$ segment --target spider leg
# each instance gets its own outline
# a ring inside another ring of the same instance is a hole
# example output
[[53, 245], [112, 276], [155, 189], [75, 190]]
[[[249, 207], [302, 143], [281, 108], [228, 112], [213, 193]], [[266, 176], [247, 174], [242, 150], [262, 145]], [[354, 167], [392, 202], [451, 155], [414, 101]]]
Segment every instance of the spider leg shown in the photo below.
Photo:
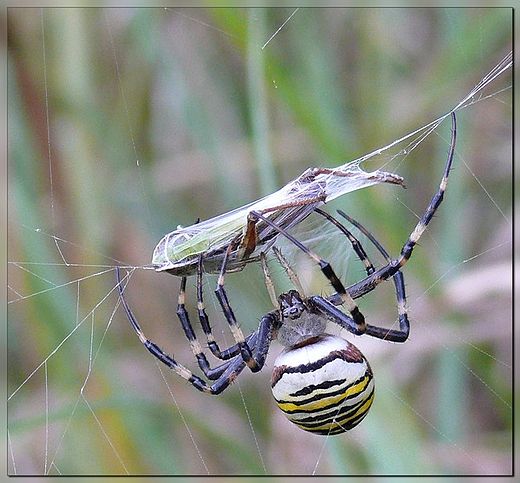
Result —
[[[404, 278], [402, 272], [398, 271], [392, 278], [394, 282], [398, 308], [400, 330], [387, 329], [366, 324], [366, 334], [379, 338], [396, 342], [403, 342], [407, 340], [410, 328], [405, 306], [406, 302], [404, 282]], [[367, 275], [371, 275], [375, 270], [373, 264], [369, 259], [361, 243], [345, 226], [330, 214], [319, 209], [315, 209], [317, 213], [323, 216], [332, 223], [346, 235], [358, 257], [364, 263]], [[385, 249], [365, 227], [339, 209], [338, 213], [359, 229], [372, 243], [388, 262], [392, 260]], [[336, 298], [333, 296], [327, 299], [334, 304]], [[342, 303], [338, 296], [337, 301], [338, 305]]]
[[201, 254], [198, 259], [197, 274], [197, 308], [199, 320], [207, 340], [208, 346], [214, 356], [222, 360], [230, 359], [240, 353], [240, 349], [236, 344], [228, 349], [221, 350], [217, 342], [215, 341], [207, 314], [205, 310], [205, 305], [203, 299], [203, 259]]
[[[203, 257], [201, 253], [198, 257], [196, 287], [197, 285], [197, 308], [199, 321], [206, 337], [208, 346], [214, 356], [222, 360], [227, 360], [235, 356], [239, 353], [239, 349], [234, 347], [221, 351], [213, 336], [208, 316], [207, 316], [203, 299]], [[205, 356], [200, 348], [200, 344], [196, 340], [188, 315], [184, 307], [184, 297], [186, 282], [185, 276], [181, 283], [181, 292], [179, 296], [178, 310], [177, 312], [186, 335], [190, 343], [193, 352], [198, 361], [199, 365], [208, 378], [212, 379], [206, 372], [205, 368], [209, 369], [209, 365]], [[181, 302], [181, 293], [183, 296]], [[199, 223], [200, 219], [195, 222]], [[181, 309], [181, 314], [178, 313]]]
[[314, 312], [318, 312], [334, 323], [356, 335], [361, 335], [367, 332], [360, 332], [354, 320], [349, 315], [338, 308], [331, 302], [325, 298], [320, 296], [312, 296], [307, 299], [308, 304], [311, 306]]
[[328, 213], [316, 207], [315, 211], [322, 216], [332, 223], [341, 231], [346, 235], [351, 244], [353, 249], [363, 264], [364, 264], [367, 275], [369, 275], [375, 271], [375, 269], [373, 265], [365, 251], [362, 245], [356, 237], [342, 224], [338, 220]]
[[[279, 319], [275, 313], [271, 312], [262, 317], [258, 330], [252, 334], [253, 336], [251, 343], [254, 353], [254, 358], [259, 370], [264, 366], [267, 354], [268, 353], [274, 332], [277, 327]], [[219, 378], [213, 385], [209, 387], [210, 394], [219, 394], [225, 390], [238, 376], [246, 366], [246, 363], [241, 356], [238, 356], [222, 365], [228, 366]]]
[[[410, 326], [406, 309], [406, 299], [404, 281], [404, 277], [401, 271], [398, 270], [392, 277], [395, 287], [398, 310], [399, 330], [381, 328], [367, 324], [366, 330], [366, 334], [379, 338], [396, 342], [402, 342], [406, 341], [409, 335]], [[387, 261], [391, 263], [391, 259], [388, 253], [378, 240], [359, 222], [342, 211], [338, 210], [339, 214], [346, 219], [363, 233]], [[367, 269], [368, 276], [370, 274]]]
[[[225, 253], [220, 273], [218, 279], [215, 293], [232, 333], [243, 360], [252, 372], [258, 372], [263, 366], [263, 360], [258, 360], [256, 354], [254, 355], [252, 350], [244, 336], [237, 322], [233, 311], [230, 305], [224, 286], [224, 278], [226, 270], [227, 262], [229, 255], [233, 248], [231, 243]], [[262, 324], [268, 321], [274, 322], [274, 315], [264, 316], [261, 320], [259, 331], [261, 330]], [[274, 328], [273, 327], [265, 334], [272, 334]]]
[[[153, 356], [170, 368], [178, 375], [191, 384], [197, 389], [202, 392], [216, 395], [222, 392], [235, 380], [245, 367], [246, 365], [241, 356], [237, 356], [230, 360], [213, 369], [213, 374], [216, 375], [216, 381], [210, 385], [174, 359], [174, 357], [166, 353], [156, 344], [145, 336], [136, 318], [130, 308], [124, 296], [124, 289], [119, 267], [116, 267], [116, 276], [118, 287], [119, 296], [128, 319], [139, 338], [142, 343]], [[263, 367], [270, 344], [277, 319], [276, 314], [270, 313], [262, 318], [259, 328], [248, 337], [250, 343], [254, 350], [259, 366]]]
[[[169, 367], [177, 374], [203, 392], [211, 392], [211, 388], [200, 378], [192, 373], [191, 371], [181, 364], [175, 361], [173, 357], [167, 354], [156, 344], [147, 338], [143, 332], [136, 318], [130, 308], [124, 296], [124, 286], [123, 288], [119, 267], [116, 267], [116, 276], [119, 294], [122, 304], [128, 319], [141, 342], [152, 355]], [[221, 373], [226, 371], [221, 369]]]
[[[190, 321], [188, 313], [185, 308], [185, 299], [186, 277], [181, 278], [181, 285], [177, 309], [177, 314], [181, 322], [182, 327], [189, 342], [192, 350], [197, 360], [199, 366], [207, 378], [212, 380], [217, 379], [225, 368], [225, 364], [220, 365], [212, 369], [197, 339]], [[200, 270], [197, 275], [197, 289], [199, 317], [204, 331], [208, 338], [208, 345], [213, 354], [222, 360], [228, 360], [240, 354], [240, 348], [236, 344], [226, 349], [221, 350], [212, 335], [208, 317], [205, 311], [204, 304], [202, 298], [202, 259], [200, 256], [199, 261]], [[252, 344], [255, 332], [245, 338], [247, 344]]]
[[[203, 299], [203, 257], [201, 253], [198, 258], [196, 283], [197, 289], [197, 303], [198, 317], [204, 333], [206, 337], [208, 346], [214, 356], [222, 360], [227, 360], [237, 355], [240, 351], [236, 345], [223, 351], [219, 347], [213, 336], [208, 316], [207, 316]], [[189, 317], [184, 304], [186, 281], [186, 276], [181, 281], [181, 286], [177, 310], [177, 314], [181, 322], [184, 331], [200, 367], [209, 379], [214, 379], [219, 376], [213, 377], [213, 372], [197, 340], [190, 322]], [[197, 223], [201, 220], [197, 220]]]
[[[203, 351], [201, 346], [197, 339], [191, 323], [189, 317], [188, 313], [185, 307], [185, 299], [186, 277], [182, 277], [178, 300], [177, 310], [177, 314], [186, 337], [190, 343], [190, 347], [196, 359], [200, 368], [208, 379], [213, 380], [217, 379], [222, 375], [223, 371], [227, 368], [227, 364], [222, 364], [212, 369]], [[220, 352], [219, 353], [224, 360], [229, 359], [235, 356], [239, 353], [239, 349], [235, 346]], [[253, 334], [249, 335], [250, 340]]]
[[290, 241], [315, 261], [319, 266], [322, 272], [342, 299], [342, 302], [346, 307], [356, 328], [354, 333], [361, 334], [365, 332], [365, 320], [357, 305], [354, 301], [350, 294], [346, 289], [333, 270], [329, 262], [322, 259], [285, 230], [267, 218], [257, 211], [251, 211], [248, 216], [252, 219], [260, 219], [269, 225]]
[[[442, 201], [447, 185], [449, 174], [452, 164], [456, 139], [456, 121], [455, 114], [452, 112], [452, 132], [450, 146], [444, 172], [438, 190], [432, 198], [427, 208], [404, 245], [398, 258], [390, 260], [385, 266], [377, 270], [362, 280], [348, 287], [348, 292], [353, 299], [359, 298], [373, 290], [378, 285], [382, 282], [393, 276], [404, 266], [411, 256], [414, 248]], [[339, 298], [334, 296], [330, 299], [335, 303]]]
[[263, 316], [260, 322], [256, 335], [254, 357], [259, 368], [259, 370], [264, 366], [267, 355], [276, 330], [279, 328], [280, 323], [277, 311], [273, 311]]

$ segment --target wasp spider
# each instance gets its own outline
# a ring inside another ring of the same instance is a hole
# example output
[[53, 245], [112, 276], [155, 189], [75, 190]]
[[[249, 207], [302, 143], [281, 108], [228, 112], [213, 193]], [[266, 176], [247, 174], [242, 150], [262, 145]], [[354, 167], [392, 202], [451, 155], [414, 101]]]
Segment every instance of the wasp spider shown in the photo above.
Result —
[[[286, 347], [275, 362], [272, 380], [272, 391], [279, 407], [291, 421], [303, 429], [318, 434], [338, 434], [355, 427], [366, 415], [374, 399], [374, 383], [372, 371], [366, 359], [355, 346], [343, 339], [326, 333], [326, 322], [332, 322], [356, 335], [367, 334], [377, 338], [394, 342], [403, 342], [407, 340], [410, 328], [405, 306], [405, 287], [401, 269], [409, 259], [414, 248], [442, 201], [453, 159], [456, 137], [456, 118], [452, 112], [452, 131], [450, 147], [440, 186], [397, 257], [392, 259], [376, 238], [358, 222], [341, 211], [340, 215], [362, 232], [388, 262], [376, 270], [361, 244], [347, 228], [329, 214], [318, 209], [314, 210], [332, 223], [345, 234], [357, 256], [363, 262], [367, 276], [346, 289], [329, 264], [276, 224], [258, 212], [251, 212], [251, 218], [261, 219], [315, 260], [336, 292], [328, 297], [314, 295], [306, 298], [296, 275], [280, 252], [274, 249], [276, 256], [298, 290], [293, 290], [276, 297], [264, 254], [261, 259], [266, 285], [275, 309], [262, 317], [258, 329], [245, 338], [238, 325], [224, 289], [224, 278], [229, 247], [223, 262], [215, 293], [236, 342], [232, 347], [221, 350], [213, 337], [208, 317], [204, 309], [202, 283], [203, 255], [199, 256], [197, 274], [198, 317], [212, 354], [224, 362], [212, 368], [196, 337], [185, 307], [186, 276], [182, 278], [177, 308], [177, 315], [200, 368], [207, 379], [214, 382], [210, 384], [179, 363], [146, 337], [123, 296], [124, 288], [119, 269], [116, 270], [120, 297], [127, 317], [142, 343], [153, 355], [200, 391], [211, 394], [219, 394], [233, 382], [246, 366], [254, 373], [263, 367], [272, 340], [277, 339]], [[355, 301], [373, 290], [382, 282], [391, 278], [394, 282], [398, 309], [399, 329], [372, 326], [366, 322]], [[346, 311], [340, 310], [339, 305], [345, 306]]]

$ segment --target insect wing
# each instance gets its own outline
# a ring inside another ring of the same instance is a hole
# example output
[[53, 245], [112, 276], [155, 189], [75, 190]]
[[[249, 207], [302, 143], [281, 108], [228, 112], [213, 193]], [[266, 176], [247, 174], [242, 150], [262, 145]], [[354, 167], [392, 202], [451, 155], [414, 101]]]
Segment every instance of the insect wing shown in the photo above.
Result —
[[[252, 211], [263, 212], [268, 218], [282, 228], [287, 229], [302, 221], [318, 206], [343, 194], [383, 182], [401, 184], [403, 179], [398, 176], [380, 171], [366, 172], [359, 167], [359, 162], [351, 162], [333, 170], [317, 168], [311, 168], [276, 192], [252, 203], [210, 219], [187, 227], [182, 227], [164, 236], [155, 248], [152, 261], [157, 271], [169, 271], [173, 273], [187, 275], [195, 272], [197, 259], [200, 254], [204, 254], [207, 262], [221, 260], [223, 250], [246, 230], [248, 214]], [[256, 226], [258, 237], [257, 247], [252, 256], [252, 261], [261, 251], [266, 251], [271, 247], [279, 233], [260, 219]], [[237, 269], [246, 262], [238, 259], [235, 252], [230, 259], [230, 270]], [[211, 269], [205, 264], [206, 271], [218, 271], [218, 266], [213, 267], [210, 262]]]

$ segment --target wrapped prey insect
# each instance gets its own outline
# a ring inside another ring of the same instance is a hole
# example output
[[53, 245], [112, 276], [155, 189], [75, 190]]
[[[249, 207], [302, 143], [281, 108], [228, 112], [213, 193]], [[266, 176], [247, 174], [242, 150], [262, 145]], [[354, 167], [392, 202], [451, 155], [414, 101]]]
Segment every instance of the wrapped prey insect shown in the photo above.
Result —
[[405, 186], [402, 176], [379, 170], [368, 172], [361, 169], [357, 160], [334, 169], [324, 168], [310, 168], [279, 190], [263, 198], [231, 211], [202, 222], [186, 227], [180, 227], [164, 236], [154, 250], [152, 264], [158, 272], [166, 272], [179, 276], [188, 276], [196, 273], [200, 254], [204, 261], [204, 270], [208, 273], [218, 273], [221, 269], [224, 257], [227, 251], [226, 272], [240, 271], [249, 262], [258, 261], [260, 253], [265, 253], [272, 247], [280, 233], [272, 224], [284, 230], [291, 228], [305, 219], [320, 206], [344, 194], [380, 183], [388, 183]]

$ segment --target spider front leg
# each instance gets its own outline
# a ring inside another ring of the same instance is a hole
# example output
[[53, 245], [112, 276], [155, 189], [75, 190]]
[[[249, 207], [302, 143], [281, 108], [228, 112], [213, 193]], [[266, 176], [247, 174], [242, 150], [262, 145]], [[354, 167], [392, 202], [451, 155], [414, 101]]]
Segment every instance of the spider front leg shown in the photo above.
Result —
[[348, 290], [353, 299], [359, 298], [373, 290], [382, 282], [395, 275], [407, 262], [410, 258], [414, 248], [430, 222], [439, 206], [442, 202], [447, 185], [449, 174], [452, 164], [456, 140], [456, 118], [453, 111], [451, 115], [452, 121], [452, 133], [449, 151], [443, 175], [438, 189], [432, 198], [428, 206], [405, 243], [398, 258], [390, 260], [386, 265], [365, 278], [349, 287]]
[[253, 211], [248, 214], [252, 220], [260, 219], [269, 225], [299, 248], [316, 262], [319, 266], [322, 272], [329, 281], [335, 290], [350, 314], [348, 318], [350, 327], [349, 330], [355, 334], [360, 335], [365, 333], [366, 325], [364, 317], [353, 299], [333, 270], [329, 262], [325, 261], [285, 230], [264, 216], [259, 212]]
[[[393, 275], [392, 279], [394, 283], [398, 308], [399, 330], [389, 329], [366, 324], [366, 334], [379, 338], [395, 342], [405, 342], [409, 335], [410, 326], [406, 310], [406, 302], [404, 280], [402, 272], [398, 271]], [[369, 276], [375, 271], [374, 267], [361, 243], [347, 228], [331, 215], [317, 208], [315, 211], [326, 218], [346, 235], [358, 257], [364, 263], [367, 275]], [[337, 212], [362, 232], [376, 248], [389, 263], [392, 259], [384, 248], [366, 228], [354, 219], [350, 217], [340, 210]], [[326, 299], [336, 305], [340, 305], [342, 301], [340, 297], [334, 295]]]
[[364, 264], [367, 275], [369, 275], [375, 271], [374, 267], [362, 245], [356, 237], [342, 224], [330, 214], [318, 208], [317, 207], [314, 211], [322, 216], [337, 227], [348, 239], [353, 249], [357, 255], [360, 261]]
[[[367, 329], [366, 334], [382, 339], [389, 340], [395, 342], [405, 342], [409, 336], [410, 326], [406, 309], [406, 298], [404, 280], [404, 276], [401, 271], [397, 271], [392, 277], [395, 287], [398, 311], [399, 330], [381, 328], [367, 324]], [[376, 238], [359, 222], [342, 211], [338, 209], [338, 213], [346, 219], [363, 233], [376, 248], [386, 260], [389, 264], [391, 261], [390, 255]]]

